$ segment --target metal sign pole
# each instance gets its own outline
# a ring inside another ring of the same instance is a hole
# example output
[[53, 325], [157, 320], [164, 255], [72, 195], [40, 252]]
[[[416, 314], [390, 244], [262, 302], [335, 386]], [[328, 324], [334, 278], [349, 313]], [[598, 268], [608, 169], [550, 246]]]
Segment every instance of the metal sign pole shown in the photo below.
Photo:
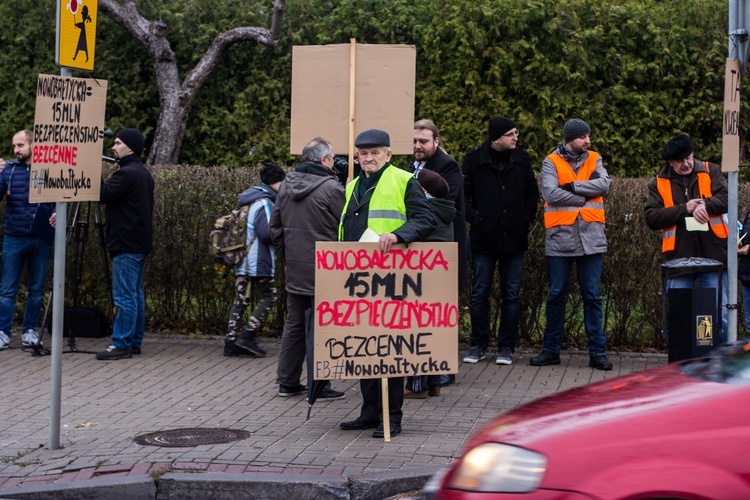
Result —
[[[60, 449], [61, 392], [62, 378], [63, 316], [64, 308], [65, 286], [66, 227], [67, 221], [67, 202], [56, 202], [56, 220], [53, 269], [53, 304], [51, 336], [51, 362], [50, 385], [50, 432], [49, 449], [54, 450]], [[72, 72], [68, 69], [61, 68], [61, 76], [70, 77]]]
[[[727, 315], [728, 322], [727, 327], [727, 341], [732, 342], [737, 340], [737, 306], [738, 302], [737, 291], [737, 277], [738, 261], [737, 252], [738, 230], [737, 226], [738, 212], [738, 182], [739, 174], [738, 169], [729, 169], [728, 174], [728, 226], [729, 232], [727, 242], [728, 247], [727, 262], [728, 285], [727, 294], [727, 302], [724, 306], [728, 308]], [[741, 73], [743, 76], [746, 71], [747, 32], [745, 26], [747, 6], [745, 0], [729, 0], [728, 11], [728, 58], [740, 61]], [[726, 139], [726, 125], [723, 135]], [[742, 160], [740, 151], [740, 161]]]

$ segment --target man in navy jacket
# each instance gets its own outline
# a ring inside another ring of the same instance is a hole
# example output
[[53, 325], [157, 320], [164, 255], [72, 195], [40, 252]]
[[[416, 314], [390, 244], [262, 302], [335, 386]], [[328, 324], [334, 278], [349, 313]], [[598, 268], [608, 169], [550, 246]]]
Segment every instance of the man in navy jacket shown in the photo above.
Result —
[[[28, 286], [28, 297], [22, 327], [22, 345], [27, 346], [34, 346], [42, 344], [36, 329], [44, 297], [45, 280], [52, 247], [51, 242], [38, 233], [36, 229], [47, 221], [33, 222], [38, 215], [46, 218], [50, 212], [37, 203], [29, 204], [29, 181], [33, 134], [28, 130], [21, 130], [12, 137], [15, 159], [7, 162], [0, 159], [0, 167], [4, 167], [0, 176], [0, 200], [5, 196], [6, 202], [2, 256], [2, 279], [0, 283], [0, 350], [8, 348], [15, 309], [15, 300], [24, 266], [27, 266]], [[49, 224], [54, 227], [54, 214], [49, 219]]]

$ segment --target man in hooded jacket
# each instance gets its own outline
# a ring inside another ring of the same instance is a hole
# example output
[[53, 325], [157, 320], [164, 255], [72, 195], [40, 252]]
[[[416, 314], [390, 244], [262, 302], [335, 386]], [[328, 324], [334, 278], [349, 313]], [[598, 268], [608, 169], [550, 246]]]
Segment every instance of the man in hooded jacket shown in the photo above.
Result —
[[[340, 215], [344, 205], [344, 189], [339, 183], [333, 170], [334, 158], [330, 143], [321, 137], [314, 139], [303, 148], [301, 160], [294, 172], [290, 173], [280, 187], [278, 198], [271, 217], [270, 226], [274, 247], [286, 266], [287, 316], [283, 331], [277, 367], [277, 382], [279, 386], [279, 397], [289, 397], [305, 393], [307, 388], [299, 382], [306, 353], [305, 312], [314, 307], [315, 277], [315, 242], [320, 241], [336, 241]], [[344, 393], [331, 390], [329, 381], [316, 399], [339, 399], [344, 397]]]

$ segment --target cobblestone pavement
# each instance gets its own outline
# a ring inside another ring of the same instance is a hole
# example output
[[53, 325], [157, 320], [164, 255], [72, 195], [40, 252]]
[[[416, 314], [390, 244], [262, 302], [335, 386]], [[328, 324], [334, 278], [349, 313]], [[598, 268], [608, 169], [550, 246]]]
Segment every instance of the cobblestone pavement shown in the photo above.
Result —
[[[20, 347], [20, 336], [14, 335], [10, 348], [0, 352], [0, 413], [3, 424], [0, 430], [0, 496], [19, 486], [72, 483], [96, 478], [157, 477], [168, 472], [199, 472], [225, 474], [267, 473], [333, 477], [371, 476], [395, 474], [428, 475], [457, 458], [468, 437], [496, 415], [539, 397], [584, 384], [666, 363], [666, 355], [609, 353], [615, 369], [609, 373], [590, 369], [586, 353], [562, 352], [562, 365], [541, 368], [529, 366], [530, 352], [520, 352], [512, 366], [495, 366], [494, 354], [476, 365], [461, 363], [455, 385], [443, 389], [440, 397], [405, 401], [403, 431], [389, 443], [373, 438], [370, 431], [342, 431], [339, 422], [358, 417], [361, 399], [357, 380], [334, 381], [333, 388], [346, 392], [346, 399], [315, 402], [310, 420], [306, 420], [308, 406], [304, 396], [280, 398], [275, 380], [278, 340], [260, 339], [268, 354], [267, 358], [223, 357], [220, 338], [190, 339], [173, 335], [147, 335], [142, 354], [125, 360], [99, 361], [90, 353], [63, 353], [60, 449], [50, 450], [50, 356], [35, 357]], [[251, 432], [249, 438], [226, 444], [178, 448], [138, 445], [133, 437], [156, 431], [194, 427], [242, 429]], [[77, 339], [78, 349], [96, 351], [107, 346], [109, 339]]]

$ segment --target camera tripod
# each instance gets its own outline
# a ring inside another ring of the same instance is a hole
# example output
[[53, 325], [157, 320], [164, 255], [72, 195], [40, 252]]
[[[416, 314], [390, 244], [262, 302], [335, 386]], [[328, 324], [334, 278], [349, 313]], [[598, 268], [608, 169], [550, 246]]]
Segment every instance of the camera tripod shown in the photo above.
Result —
[[[79, 350], [76, 345], [75, 331], [79, 320], [80, 290], [82, 279], [85, 250], [85, 245], [88, 241], [91, 215], [93, 210], [94, 216], [94, 227], [97, 233], [97, 239], [102, 263], [105, 275], [109, 309], [109, 319], [114, 319], [114, 302], [104, 230], [104, 223], [100, 211], [100, 206], [98, 202], [87, 202], [85, 220], [81, 216], [81, 202], [76, 202], [69, 221], [66, 221], [66, 245], [75, 244], [73, 248], [74, 259], [73, 274], [73, 297], [70, 322], [64, 322], [64, 333], [68, 339], [68, 349], [62, 353], [79, 353], [96, 354], [96, 352]], [[50, 351], [41, 349], [41, 342], [47, 322], [50, 305], [54, 294], [50, 292], [44, 313], [40, 335], [40, 342], [32, 347], [32, 356], [49, 355]]]

